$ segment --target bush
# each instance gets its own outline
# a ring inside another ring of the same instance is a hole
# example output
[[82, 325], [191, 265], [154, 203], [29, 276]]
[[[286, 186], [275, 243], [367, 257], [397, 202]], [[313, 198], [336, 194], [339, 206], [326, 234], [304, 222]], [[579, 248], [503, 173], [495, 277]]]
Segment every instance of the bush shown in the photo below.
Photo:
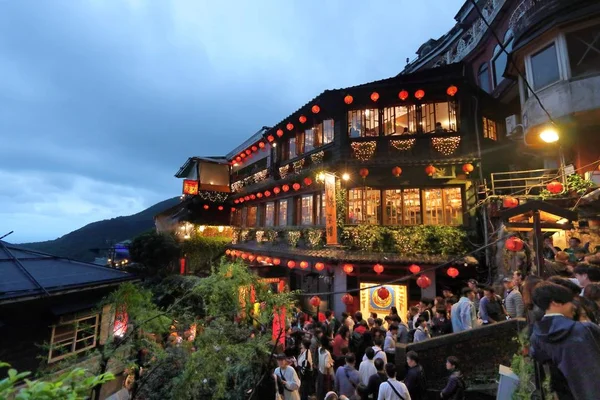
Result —
[[202, 271], [209, 272], [213, 261], [225, 252], [225, 247], [231, 243], [231, 239], [224, 237], [206, 237], [195, 235], [182, 243], [182, 247], [183, 253], [187, 260], [187, 264], [191, 272], [196, 273]]
[[133, 262], [143, 265], [143, 272], [151, 276], [156, 275], [163, 275], [174, 272], [177, 261], [180, 255], [180, 247], [174, 235], [159, 233], [152, 231], [140, 235], [133, 239], [129, 249], [130, 255]]

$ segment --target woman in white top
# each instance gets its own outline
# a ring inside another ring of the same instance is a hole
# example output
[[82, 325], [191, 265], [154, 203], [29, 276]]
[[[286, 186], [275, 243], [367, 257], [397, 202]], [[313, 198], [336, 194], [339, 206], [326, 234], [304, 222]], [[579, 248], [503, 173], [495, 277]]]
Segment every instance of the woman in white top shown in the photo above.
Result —
[[309, 396], [314, 394], [315, 389], [314, 380], [314, 373], [312, 353], [311, 354], [310, 347], [311, 343], [310, 339], [304, 339], [301, 344], [301, 349], [300, 354], [297, 360], [297, 364], [300, 372], [301, 388], [300, 394], [302, 400], [308, 400]]
[[318, 349], [318, 354], [319, 358], [318, 363], [317, 392], [317, 399], [323, 399], [326, 393], [332, 390], [333, 384], [334, 370], [333, 372], [334, 361], [330, 353], [331, 346], [330, 339], [324, 335], [322, 338], [321, 345]]
[[279, 392], [281, 395], [281, 390], [283, 391], [282, 395], [284, 400], [300, 400], [299, 390], [301, 386], [301, 383], [294, 368], [288, 365], [288, 360], [285, 354], [281, 354], [277, 356], [277, 360], [279, 367], [275, 369], [273, 376], [276, 381]]

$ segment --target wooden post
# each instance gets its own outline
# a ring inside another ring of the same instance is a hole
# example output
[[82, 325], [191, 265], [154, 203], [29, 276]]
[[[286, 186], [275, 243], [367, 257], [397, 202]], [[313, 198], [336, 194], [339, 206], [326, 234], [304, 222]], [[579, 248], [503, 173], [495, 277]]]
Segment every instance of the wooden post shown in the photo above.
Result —
[[534, 236], [534, 249], [536, 253], [535, 258], [537, 270], [537, 276], [544, 276], [544, 263], [543, 252], [544, 240], [541, 225], [540, 210], [535, 210], [533, 214]]

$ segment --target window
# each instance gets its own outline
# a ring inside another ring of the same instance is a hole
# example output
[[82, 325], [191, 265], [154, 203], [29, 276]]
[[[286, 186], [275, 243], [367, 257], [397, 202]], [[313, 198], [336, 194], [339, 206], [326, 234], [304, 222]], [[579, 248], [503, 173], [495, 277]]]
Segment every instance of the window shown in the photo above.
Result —
[[348, 112], [348, 131], [350, 137], [370, 137], [379, 135], [379, 117], [377, 109], [367, 109], [365, 110], [356, 110]]
[[292, 159], [296, 157], [297, 156], [296, 143], [296, 138], [294, 137], [292, 138], [290, 138], [288, 142], [288, 158], [286, 159]]
[[447, 188], [443, 189], [444, 199], [445, 221], [446, 225], [459, 225], [463, 223], [462, 197], [460, 188]]
[[316, 224], [320, 225], [324, 225], [326, 224], [325, 217], [325, 192], [320, 193], [322, 194], [318, 194], [314, 197], [316, 197]]
[[270, 202], [265, 204], [265, 226], [268, 227], [273, 227], [275, 222], [275, 206], [274, 202]]
[[334, 138], [334, 120], [332, 119], [327, 119], [329, 120], [324, 120], [322, 124], [323, 126], [323, 144], [327, 144], [332, 142]]
[[288, 206], [288, 201], [287, 199], [285, 200], [280, 200], [278, 204], [278, 226], [286, 226], [288, 221], [288, 212], [287, 214]]
[[242, 209], [241, 218], [241, 226], [247, 226], [247, 221], [248, 209], [249, 208], [245, 207]]
[[384, 225], [400, 225], [402, 216], [402, 197], [401, 190], [385, 190], [385, 216]]
[[600, 72], [600, 25], [595, 25], [573, 32], [569, 32], [565, 35], [571, 73], [571, 77], [579, 77]]
[[485, 62], [479, 67], [478, 74], [478, 79], [480, 88], [485, 91], [489, 93], [491, 91], [489, 75], [489, 70], [487, 62]]
[[496, 122], [485, 117], [483, 117], [483, 134], [484, 138], [487, 138], [493, 140], [497, 140], [497, 127]]
[[48, 362], [52, 363], [71, 355], [76, 354], [94, 348], [96, 345], [98, 330], [99, 314], [88, 315], [82, 316], [70, 316], [67, 320], [63, 320], [58, 324], [52, 327], [52, 331], [50, 343], [50, 348]]
[[252, 207], [248, 207], [247, 222], [247, 226], [250, 227], [255, 227], [257, 222], [257, 208], [258, 207], [254, 206]]
[[454, 103], [445, 102], [441, 103], [430, 103], [422, 105], [422, 111], [421, 128], [423, 132], [429, 132], [442, 133], [449, 130], [456, 131], [456, 115], [454, 111], [451, 107]]
[[425, 224], [430, 225], [458, 225], [462, 224], [462, 200], [460, 188], [447, 188], [445, 189], [429, 189], [423, 190], [423, 198], [425, 218]]
[[302, 153], [308, 152], [314, 149], [315, 145], [315, 130], [313, 128], [305, 130], [303, 137], [304, 135], [304, 147]]
[[385, 191], [386, 204], [384, 225], [416, 225], [421, 224], [421, 214], [420, 189], [396, 189]]
[[493, 76], [494, 82], [494, 87], [498, 86], [502, 81], [504, 79], [503, 74], [507, 64], [507, 55], [512, 49], [513, 40], [513, 36], [512, 31], [509, 30], [505, 35], [504, 40], [504, 45], [506, 52], [503, 51], [500, 45], [497, 45], [494, 51], [494, 57], [492, 63], [494, 72]]
[[384, 135], [398, 135], [402, 134], [413, 133], [416, 131], [415, 126], [415, 119], [414, 106], [404, 107], [406, 106], [399, 106], [397, 107], [388, 107], [384, 108], [383, 127], [384, 131]]
[[301, 197], [300, 203], [300, 225], [313, 225], [313, 195], [305, 195]]
[[533, 83], [533, 89], [537, 91], [559, 80], [560, 80], [560, 74], [557, 56], [557, 52], [555, 43], [550, 44], [550, 45], [535, 53], [530, 57], [531, 69], [531, 76]]
[[237, 226], [242, 226], [242, 210], [238, 208], [237, 207], [235, 211], [233, 214], [232, 221], [232, 225]]
[[[322, 123], [314, 126], [312, 129], [314, 140], [313, 148], [315, 148], [319, 147], [323, 145], [323, 125]], [[308, 134], [305, 130], [305, 138]], [[310, 150], [305, 150], [308, 151]]]
[[362, 223], [371, 224], [379, 224], [380, 191], [378, 190], [360, 188], [348, 190], [348, 220], [350, 224], [358, 224]]

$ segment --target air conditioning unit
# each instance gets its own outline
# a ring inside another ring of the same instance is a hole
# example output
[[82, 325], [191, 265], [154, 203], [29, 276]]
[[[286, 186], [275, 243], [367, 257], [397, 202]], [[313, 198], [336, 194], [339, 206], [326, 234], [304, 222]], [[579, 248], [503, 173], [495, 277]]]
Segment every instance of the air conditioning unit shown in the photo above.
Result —
[[505, 120], [506, 126], [506, 131], [507, 137], [510, 137], [516, 134], [516, 130], [518, 126], [520, 123], [520, 117], [515, 114], [508, 116]]

